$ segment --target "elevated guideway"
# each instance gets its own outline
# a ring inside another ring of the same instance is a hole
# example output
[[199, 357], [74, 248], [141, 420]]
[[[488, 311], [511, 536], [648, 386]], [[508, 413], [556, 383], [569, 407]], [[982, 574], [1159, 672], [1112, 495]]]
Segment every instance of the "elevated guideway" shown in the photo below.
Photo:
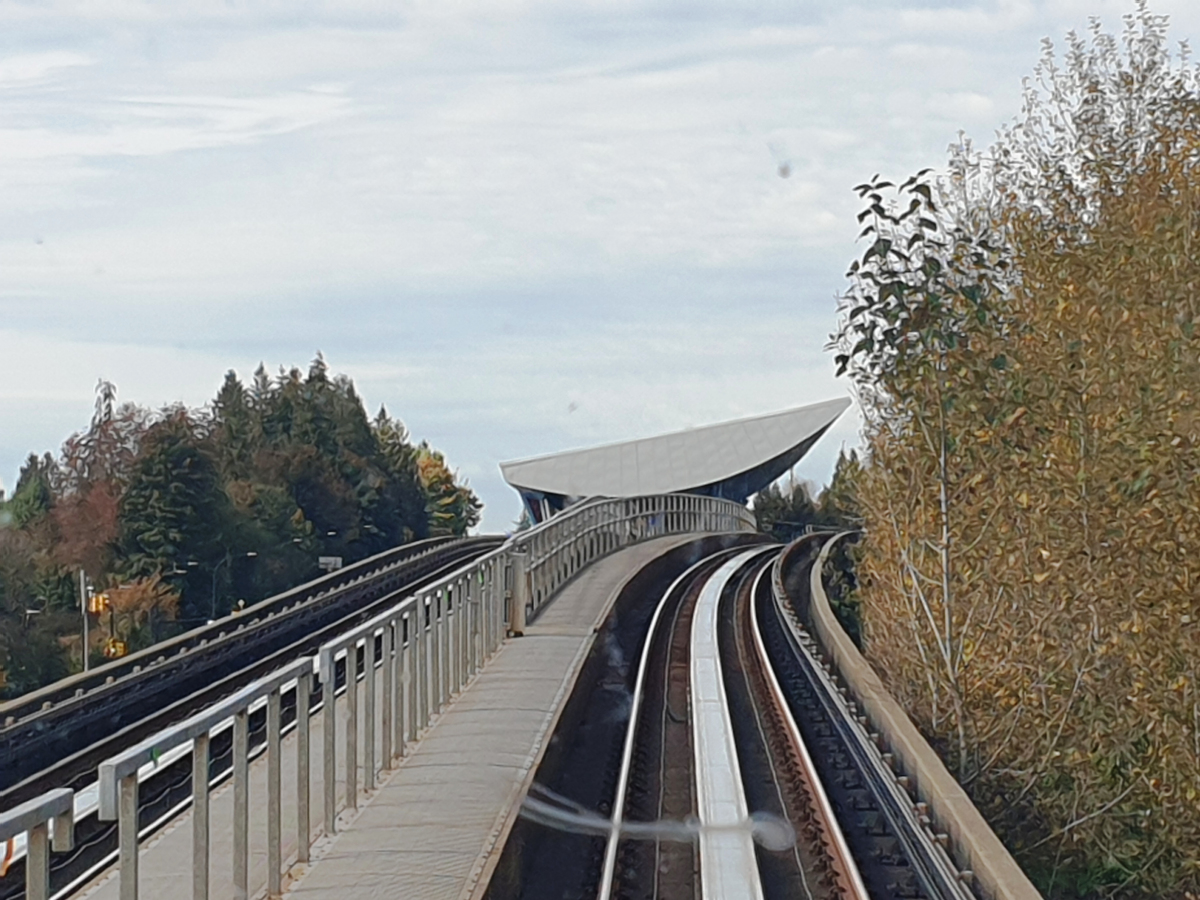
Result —
[[[406, 896], [456, 896], [467, 884], [484, 885], [489, 858], [517, 807], [523, 789], [616, 586], [639, 563], [693, 535], [752, 531], [753, 521], [743, 506], [714, 498], [664, 496], [592, 501], [520, 535], [320, 647], [316, 658], [302, 657], [99, 764], [99, 818], [120, 821], [116, 866], [86, 885], [56, 883], [37, 868], [49, 858], [51, 870], [65, 863], [39, 850], [27, 872], [29, 898], [52, 896], [174, 896], [191, 884], [192, 897], [281, 896], [285, 890], [320, 896], [350, 875]], [[155, 821], [140, 802], [139, 791], [160, 765], [182, 760], [190, 763], [197, 792], [192, 811], [175, 810]], [[0, 831], [31, 834], [41, 807], [35, 802], [17, 821], [0, 812]], [[215, 752], [222, 735], [232, 750], [232, 767], [214, 773]], [[421, 811], [445, 817], [422, 822]]]
[[[598, 627], [625, 579], [652, 559], [695, 536], [659, 537], [620, 551], [593, 564], [561, 590], [520, 639], [505, 641], [491, 660], [431, 723], [392, 771], [382, 771], [375, 791], [361, 794], [357, 810], [345, 808], [345, 765], [339, 765], [337, 833], [325, 836], [318, 822], [313, 821], [311, 863], [293, 867], [281, 887], [287, 897], [342, 900], [351, 889], [355, 897], [402, 897], [417, 900], [457, 900], [485, 887], [499, 850]], [[194, 823], [190, 812], [142, 849], [139, 863], [140, 897], [169, 897], [193, 864]], [[234, 900], [238, 895], [226, 862], [232, 859], [233, 791], [226, 789], [213, 795], [210, 816], [212, 838], [209, 895], [214, 900]], [[267, 890], [267, 827], [264, 805], [253, 801], [268, 794], [265, 758], [250, 766], [249, 897]], [[296, 803], [290, 798], [282, 807], [283, 860], [293, 861], [296, 853]], [[79, 896], [102, 900], [121, 900], [119, 870], [115, 867]], [[283, 743], [282, 771], [295, 771], [296, 741], [292, 734]], [[347, 720], [344, 704], [339, 704], [337, 742], [344, 745]], [[321, 745], [323, 722], [314, 718], [310, 744]], [[315, 767], [311, 795], [323, 794], [322, 771]], [[359, 709], [365, 707], [365, 683], [359, 683]], [[382, 705], [382, 683], [375, 699]]]
[[[927, 789], [899, 770], [885, 743], [904, 741], [897, 731], [875, 734], [800, 621], [786, 589], [789, 557], [806, 560], [814, 602], [820, 597], [820, 534], [803, 540], [782, 555], [753, 532], [743, 510], [704, 498], [662, 497], [596, 502], [543, 525], [360, 625], [193, 717], [100, 764], [101, 817], [121, 820], [118, 864], [66, 895], [117, 900], [190, 894], [195, 898], [407, 897], [458, 900], [591, 896], [604, 857], [599, 897], [620, 896], [661, 872], [705, 899], [797, 896], [792, 881], [820, 899], [1034, 900], [1036, 895], [1002, 848], [977, 829], [962, 844], [934, 831], [928, 813], [966, 822], [943, 805], [952, 792], [944, 786]], [[137, 826], [139, 780], [171, 754], [190, 752], [195, 772], [208, 773], [210, 739], [231, 724], [233, 773], [224, 785], [199, 780], [194, 805], [165, 826]], [[21, 829], [29, 834], [30, 860], [40, 866], [71, 850], [70, 792], [58, 790], [20, 809], [0, 812], [0, 839]], [[614, 761], [602, 746], [625, 734], [619, 800], [578, 788], [604, 782]], [[656, 847], [697, 844], [696, 862], [674, 871], [671, 852], [650, 867], [632, 864]], [[675, 784], [674, 810], [642, 810], [655, 778]], [[676, 723], [693, 738], [688, 753], [667, 752], [679, 730], [658, 737], [646, 723]], [[31, 868], [30, 899], [49, 898], [44, 869]], [[657, 640], [655, 669], [658, 688], [642, 693], [642, 675]], [[288, 694], [296, 698], [295, 726], [285, 736], [283, 706]], [[265, 715], [265, 741], [251, 741], [250, 716]], [[694, 772], [694, 786], [676, 784], [681, 761]], [[638, 697], [647, 697], [652, 716], [637, 715]], [[795, 857], [788, 869], [763, 853]], [[583, 892], [558, 890], [567, 881], [585, 885]], [[629, 674], [637, 668], [637, 688], [628, 692]], [[565, 837], [546, 840], [546, 824]]]

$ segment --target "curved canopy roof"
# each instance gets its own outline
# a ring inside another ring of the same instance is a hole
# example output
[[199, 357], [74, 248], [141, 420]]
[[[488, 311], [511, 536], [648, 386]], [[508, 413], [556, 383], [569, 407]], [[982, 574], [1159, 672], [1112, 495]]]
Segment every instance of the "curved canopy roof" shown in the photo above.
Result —
[[781, 412], [731, 421], [643, 439], [501, 463], [504, 479], [516, 489], [570, 497], [619, 497], [685, 492], [735, 479], [775, 462], [791, 460], [778, 474], [785, 472], [850, 405], [850, 399], [841, 398]]

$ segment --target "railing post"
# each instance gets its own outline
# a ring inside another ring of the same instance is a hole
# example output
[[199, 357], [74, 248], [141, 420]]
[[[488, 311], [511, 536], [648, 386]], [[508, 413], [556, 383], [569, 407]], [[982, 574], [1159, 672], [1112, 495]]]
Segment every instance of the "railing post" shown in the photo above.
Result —
[[459, 616], [458, 604], [459, 600], [456, 585], [452, 584], [447, 586], [445, 594], [446, 644], [446, 693], [447, 702], [457, 691], [457, 627]]
[[320, 671], [322, 687], [323, 719], [323, 759], [324, 829], [326, 834], [331, 836], [336, 833], [336, 722], [336, 660], [332, 654], [323, 652]]
[[468, 636], [470, 651], [468, 671], [468, 677], [473, 676], [481, 667], [479, 646], [481, 602], [483, 593], [482, 586], [483, 569], [481, 569], [468, 579]]
[[404, 737], [405, 741], [415, 740], [418, 728], [417, 723], [416, 676], [416, 639], [415, 622], [418, 617], [416, 607], [404, 616], [404, 627], [407, 634], [407, 639], [404, 644], [405, 650], [405, 668], [404, 677], [406, 730]]
[[456, 621], [457, 649], [456, 653], [457, 665], [457, 692], [461, 693], [469, 676], [467, 662], [469, 655], [469, 606], [470, 577], [466, 576], [459, 579], [456, 586]]
[[[55, 852], [64, 853], [74, 849], [74, 791], [63, 788], [49, 790], [30, 800], [0, 812], [0, 843], [6, 842], [11, 856], [14, 839], [23, 833], [26, 837], [24, 891], [25, 900], [48, 900], [50, 891], [51, 846]], [[106, 822], [119, 817], [116, 800], [111, 793], [101, 788], [99, 816]]]
[[267, 892], [270, 900], [277, 900], [282, 894], [281, 872], [282, 868], [281, 836], [281, 755], [282, 710], [280, 688], [270, 691], [266, 712], [267, 740], [267, 780], [268, 794], [267, 815], [268, 885]]
[[358, 700], [357, 677], [358, 655], [357, 642], [352, 642], [346, 652], [346, 687], [345, 692], [347, 703], [346, 750], [346, 804], [349, 809], [358, 810], [358, 788], [357, 784], [358, 768]]
[[416, 724], [414, 732], [414, 739], [424, 728], [428, 720], [429, 698], [429, 677], [426, 616], [428, 615], [427, 597], [420, 596], [416, 613], [415, 630], [412, 635], [413, 644], [416, 697]]
[[458, 609], [458, 601], [457, 590], [455, 584], [450, 584], [445, 588], [444, 603], [445, 635], [444, 634], [445, 660], [444, 666], [446, 680], [445, 689], [446, 702], [455, 694], [456, 688], [455, 660], [456, 648]]
[[193, 742], [193, 765], [192, 784], [193, 806], [192, 820], [193, 838], [193, 900], [208, 900], [210, 855], [209, 846], [210, 831], [209, 820], [209, 754], [210, 736], [206, 733], [196, 737]]
[[138, 900], [138, 786], [136, 771], [120, 779], [119, 787], [119, 857], [120, 875], [119, 894], [120, 900]]
[[451, 691], [452, 654], [451, 641], [452, 632], [450, 624], [450, 589], [448, 587], [439, 593], [440, 610], [439, 653], [440, 662], [439, 673], [440, 680], [439, 709], [443, 709], [448, 701]]
[[392, 695], [392, 728], [393, 738], [391, 760], [395, 760], [404, 756], [405, 748], [405, 729], [404, 720], [405, 714], [403, 676], [404, 672], [403, 661], [404, 644], [403, 639], [403, 618], [398, 616], [391, 621], [392, 649], [391, 665]]
[[469, 603], [468, 590], [469, 578], [459, 578], [455, 586], [455, 633], [456, 639], [455, 662], [456, 693], [461, 693], [467, 678], [467, 668], [466, 664], [467, 650], [467, 624]]
[[450, 674], [451, 670], [450, 643], [451, 630], [450, 626], [449, 595], [449, 588], [439, 591], [439, 629], [438, 633], [439, 679], [438, 710], [443, 710], [449, 698], [450, 692]]
[[296, 786], [297, 796], [297, 863], [305, 863], [309, 862], [310, 830], [310, 715], [309, 706], [311, 694], [311, 671], [302, 674], [298, 677], [296, 687], [296, 717], [297, 751]]
[[526, 625], [526, 608], [529, 598], [529, 589], [528, 566], [529, 557], [527, 551], [519, 550], [512, 553], [512, 588], [510, 604], [510, 631], [515, 636], [523, 636]]
[[49, 900], [50, 843], [48, 822], [40, 822], [27, 830], [26, 863], [26, 900]]
[[507, 625], [507, 587], [506, 580], [508, 568], [508, 564], [506, 560], [497, 557], [493, 565], [493, 608], [493, 615], [492, 628], [489, 638], [489, 655], [494, 654], [499, 648], [505, 636]]
[[426, 666], [423, 672], [427, 678], [427, 704], [423, 715], [424, 723], [429, 724], [440, 707], [440, 676], [439, 631], [440, 600], [436, 591], [429, 596], [427, 631], [422, 648], [426, 661]]
[[248, 821], [249, 803], [249, 768], [248, 755], [249, 733], [248, 710], [244, 709], [235, 713], [233, 732], [233, 786], [234, 802], [233, 825], [233, 879], [235, 900], [248, 900], [248, 869], [249, 847]]
[[487, 565], [483, 574], [483, 581], [480, 586], [481, 610], [480, 626], [481, 630], [481, 645], [480, 666], [492, 654], [492, 638], [496, 613], [496, 599], [495, 574], [498, 563], [495, 557]]
[[381, 672], [383, 680], [382, 691], [381, 764], [383, 769], [391, 769], [393, 754], [393, 661], [392, 620], [384, 623], [380, 640], [380, 648], [382, 657]]
[[373, 791], [375, 786], [376, 677], [375, 668], [376, 654], [373, 630], [364, 638], [364, 692], [365, 702], [363, 732], [364, 786], [365, 791]]

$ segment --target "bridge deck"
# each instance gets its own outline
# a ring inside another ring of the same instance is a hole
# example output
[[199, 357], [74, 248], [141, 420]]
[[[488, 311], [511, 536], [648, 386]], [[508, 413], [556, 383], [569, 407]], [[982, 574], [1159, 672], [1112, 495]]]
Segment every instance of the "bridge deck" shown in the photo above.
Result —
[[[349, 890], [356, 899], [404, 897], [408, 900], [464, 900], [481, 895], [555, 721], [591, 643], [592, 636], [625, 579], [648, 561], [695, 535], [664, 537], [631, 547], [593, 564], [559, 594], [521, 639], [507, 641], [481, 672], [424, 733], [395, 770], [381, 775], [382, 787], [359, 800], [359, 811], [340, 814], [337, 835], [317, 841], [308, 867], [295, 867], [285, 895], [296, 900], [344, 900]], [[191, 859], [191, 826], [187, 816], [141, 850], [142, 897], [176, 897], [189, 890]], [[212, 900], [233, 900], [233, 884], [227, 879], [228, 857], [223, 853], [233, 806], [228, 786], [212, 798]], [[253, 765], [251, 793], [251, 897], [265, 890], [266, 874], [264, 842], [265, 823], [255, 822], [264, 794], [264, 759]], [[117, 879], [108, 876], [88, 892], [89, 900], [117, 900]], [[294, 834], [294, 812], [286, 802], [291, 792], [285, 787], [283, 835]], [[313, 719], [313, 747], [320, 746], [320, 716]], [[320, 798], [319, 767], [314, 765], [313, 798]], [[284, 758], [285, 782], [292, 762]], [[294, 858], [294, 841], [283, 852]]]

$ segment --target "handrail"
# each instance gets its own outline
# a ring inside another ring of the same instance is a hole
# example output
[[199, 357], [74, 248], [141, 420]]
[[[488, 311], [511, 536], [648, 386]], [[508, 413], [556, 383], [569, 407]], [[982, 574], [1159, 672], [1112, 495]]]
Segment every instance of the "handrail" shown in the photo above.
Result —
[[345, 738], [347, 807], [358, 809], [358, 709], [357, 672], [361, 658], [365, 682], [363, 742], [364, 789], [373, 790], [376, 783], [376, 667], [380, 667], [383, 678], [380, 721], [382, 766], [389, 769], [404, 754], [407, 741], [415, 738], [431, 719], [498, 648], [504, 636], [504, 561], [501, 548], [450, 574], [380, 614], [321, 646], [317, 656], [324, 714], [324, 831], [336, 833], [336, 775], [337, 768], [335, 667], [337, 658], [345, 656], [347, 719]]
[[535, 614], [580, 567], [578, 556], [590, 561], [633, 543], [660, 535], [690, 532], [752, 531], [756, 529], [753, 515], [743, 505], [725, 499], [687, 494], [667, 494], [641, 497], [593, 500], [573, 507], [515, 538], [515, 549], [527, 549], [530, 555], [529, 564], [531, 612]]
[[0, 842], [6, 842], [23, 833], [27, 833], [26, 876], [26, 900], [47, 900], [49, 893], [51, 830], [53, 851], [61, 853], [74, 849], [73, 790], [59, 788], [52, 790], [6, 811], [0, 812]]
[[233, 881], [239, 896], [247, 896], [249, 848], [249, 714], [252, 703], [267, 698], [268, 808], [268, 897], [280, 896], [282, 875], [280, 833], [281, 691], [290, 681], [296, 684], [296, 718], [300, 749], [297, 755], [298, 831], [301, 862], [306, 861], [310, 843], [309, 814], [308, 702], [313, 668], [312, 657], [304, 657], [254, 682], [234, 694], [99, 764], [99, 820], [119, 820], [120, 900], [138, 900], [138, 769], [158, 760], [163, 753], [190, 740], [193, 744], [193, 898], [202, 900], [208, 896], [209, 844], [209, 739], [213, 728], [233, 717], [233, 743], [234, 817], [233, 828]]

